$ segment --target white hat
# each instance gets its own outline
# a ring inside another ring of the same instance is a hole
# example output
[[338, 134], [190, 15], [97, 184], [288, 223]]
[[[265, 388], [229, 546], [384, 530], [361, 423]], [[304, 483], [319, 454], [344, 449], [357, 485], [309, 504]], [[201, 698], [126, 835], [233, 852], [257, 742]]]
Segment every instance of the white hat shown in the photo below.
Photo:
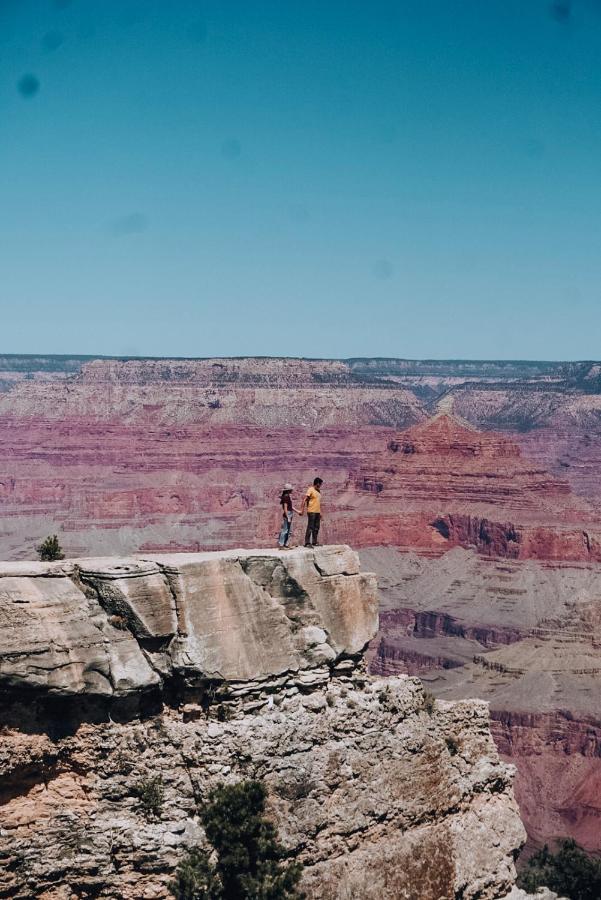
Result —
[[289, 483], [286, 483], [283, 488], [284, 491], [289, 491], [293, 490], [293, 485]]

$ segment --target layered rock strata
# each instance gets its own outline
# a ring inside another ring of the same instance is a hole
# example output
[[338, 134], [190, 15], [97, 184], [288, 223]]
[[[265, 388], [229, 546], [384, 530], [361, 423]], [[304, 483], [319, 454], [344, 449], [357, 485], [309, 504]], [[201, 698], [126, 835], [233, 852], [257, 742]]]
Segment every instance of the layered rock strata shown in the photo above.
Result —
[[[570, 363], [468, 361], [225, 359], [195, 360], [118, 360], [77, 357], [0, 357], [0, 558], [26, 559], [44, 536], [55, 531], [70, 556], [141, 554], [255, 545], [274, 546], [280, 519], [278, 496], [284, 481], [296, 484], [295, 500], [317, 473], [325, 477], [323, 539], [366, 547], [384, 544], [441, 559], [450, 548], [471, 547], [494, 568], [500, 556], [528, 578], [548, 587], [547, 572], [587, 566], [594, 573], [601, 557], [599, 498], [601, 494], [601, 368], [598, 362]], [[522, 616], [520, 584], [499, 585], [497, 612], [505, 602], [508, 616], [480, 619], [482, 580], [469, 564], [459, 589], [449, 585], [450, 605], [430, 596], [427, 578], [415, 581], [413, 597], [386, 612], [381, 672], [440, 671], [453, 682], [454, 696], [472, 696], [478, 685], [510, 677], [514, 683], [486, 695], [504, 718], [496, 733], [504, 753], [509, 746], [520, 768], [517, 785], [534, 842], [558, 833], [572, 833], [590, 847], [598, 840], [598, 801], [587, 785], [594, 783], [595, 752], [577, 748], [597, 747], [596, 675], [542, 670], [556, 651], [570, 670], [582, 652], [587, 669], [596, 668], [596, 650], [579, 638], [552, 644], [548, 637], [555, 625], [544, 624], [546, 661], [539, 660], [539, 648], [516, 662], [502, 655], [481, 664], [472, 660], [527, 635]], [[544, 713], [533, 702], [526, 727], [521, 700], [531, 679], [540, 690]], [[411, 607], [415, 612], [415, 636], [410, 643], [391, 624]], [[567, 603], [560, 628], [589, 633]], [[141, 638], [158, 665], [166, 638]], [[106, 687], [106, 665], [85, 677]], [[303, 521], [295, 521], [293, 540], [302, 539]], [[462, 596], [471, 598], [474, 609], [467, 614]], [[134, 703], [135, 692], [118, 702]], [[542, 562], [530, 569], [528, 559]]]
[[573, 493], [567, 481], [524, 457], [516, 443], [502, 436], [474, 431], [446, 413], [403, 432], [349, 432], [328, 429], [309, 435], [296, 427], [273, 433], [250, 427], [218, 426], [152, 427], [123, 423], [65, 422], [61, 428], [54, 424], [1, 422], [0, 449], [4, 468], [0, 476], [0, 546], [15, 556], [30, 554], [42, 535], [58, 531], [68, 551], [132, 553], [234, 546], [247, 537], [272, 546], [279, 526], [278, 498], [282, 483], [292, 478], [300, 494], [318, 471], [324, 478], [324, 533], [328, 541], [341, 540], [360, 546], [387, 544], [438, 554], [453, 546], [475, 545], [484, 555], [582, 561], [601, 560], [601, 522], [598, 512]]
[[483, 555], [513, 558], [585, 561], [601, 561], [601, 521], [596, 511], [573, 493], [567, 480], [549, 472], [523, 455], [518, 444], [503, 434], [480, 431], [456, 416], [441, 412], [427, 421], [400, 433], [363, 466], [355, 482], [357, 494], [354, 505], [367, 520], [368, 541], [360, 539], [360, 545], [381, 543], [436, 554], [457, 546], [475, 546]]
[[493, 733], [502, 756], [517, 765], [516, 794], [532, 848], [569, 834], [590, 851], [601, 852], [601, 699], [598, 688], [601, 671], [601, 565], [547, 565], [540, 562], [484, 558], [473, 550], [456, 549], [435, 560], [386, 548], [362, 551], [366, 566], [379, 569], [382, 601], [379, 638], [370, 647], [371, 671], [381, 676], [408, 673], [420, 676], [437, 697], [455, 699], [477, 696], [490, 702]]
[[[169, 879], [187, 846], [205, 840], [196, 813], [215, 784], [247, 778], [263, 778], [269, 789], [269, 811], [289, 852], [304, 863], [303, 886], [309, 898], [498, 898], [510, 892], [514, 878], [513, 859], [525, 836], [511, 790], [511, 770], [500, 762], [490, 735], [486, 704], [477, 701], [429, 702], [419, 680], [403, 676], [383, 680], [365, 676], [362, 653], [377, 629], [377, 601], [374, 576], [360, 572], [356, 555], [344, 546], [276, 555], [258, 551], [0, 565], [0, 689], [2, 693], [0, 769], [0, 897], [64, 900], [74, 897], [166, 898]], [[158, 778], [161, 796], [149, 815], [140, 800], [140, 786]]]
[[283, 483], [291, 480], [301, 492], [319, 471], [333, 500], [327, 510], [328, 540], [370, 546], [385, 543], [437, 553], [451, 546], [475, 543], [483, 553], [535, 558], [580, 560], [601, 559], [601, 520], [586, 498], [597, 496], [595, 466], [601, 457], [600, 395], [595, 394], [599, 374], [594, 365], [414, 362], [398, 360], [291, 360], [285, 359], [141, 360], [0, 358], [0, 553], [6, 558], [26, 558], [45, 534], [58, 531], [72, 556], [234, 547], [243, 542], [272, 547], [277, 529], [277, 497]]

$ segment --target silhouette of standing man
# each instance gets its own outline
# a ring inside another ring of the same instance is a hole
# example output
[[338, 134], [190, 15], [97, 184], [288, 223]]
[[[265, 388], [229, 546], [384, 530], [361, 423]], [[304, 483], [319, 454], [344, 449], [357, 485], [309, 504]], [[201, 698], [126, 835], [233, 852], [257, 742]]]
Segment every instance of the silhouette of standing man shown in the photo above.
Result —
[[308, 488], [301, 509], [301, 516], [304, 512], [306, 507], [308, 518], [308, 523], [305, 536], [305, 547], [318, 546], [318, 537], [321, 519], [321, 507], [320, 503], [321, 499], [320, 493], [323, 479], [316, 477], [313, 482], [313, 485]]

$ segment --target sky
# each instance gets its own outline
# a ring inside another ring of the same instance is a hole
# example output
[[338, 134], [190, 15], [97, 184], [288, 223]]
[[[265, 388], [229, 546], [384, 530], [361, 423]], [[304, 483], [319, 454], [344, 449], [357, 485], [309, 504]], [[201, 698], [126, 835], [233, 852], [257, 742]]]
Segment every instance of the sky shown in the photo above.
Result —
[[0, 352], [170, 356], [273, 355], [320, 357], [393, 356], [410, 358], [593, 359], [601, 357], [601, 0], [196, 0], [0, 0]]

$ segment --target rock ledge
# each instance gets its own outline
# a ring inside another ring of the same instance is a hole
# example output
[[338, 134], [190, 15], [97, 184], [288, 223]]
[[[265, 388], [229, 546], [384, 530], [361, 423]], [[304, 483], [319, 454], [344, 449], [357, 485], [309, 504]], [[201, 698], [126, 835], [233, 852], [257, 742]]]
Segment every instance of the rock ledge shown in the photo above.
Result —
[[[514, 857], [526, 837], [512, 793], [513, 768], [501, 763], [490, 735], [487, 704], [479, 701], [432, 702], [417, 679], [404, 676], [376, 680], [365, 675], [363, 651], [378, 627], [375, 577], [360, 572], [356, 555], [347, 546], [279, 553], [252, 551], [0, 565], [0, 687], [4, 701], [0, 709], [0, 898], [62, 900], [80, 897], [167, 900], [169, 881], [186, 847], [205, 840], [196, 813], [216, 783], [258, 777], [269, 787], [269, 809], [287, 849], [304, 865], [303, 886], [308, 898], [438, 900], [490, 900], [507, 895], [515, 883]], [[149, 819], [137, 798], [137, 785], [159, 778], [164, 797]]]

